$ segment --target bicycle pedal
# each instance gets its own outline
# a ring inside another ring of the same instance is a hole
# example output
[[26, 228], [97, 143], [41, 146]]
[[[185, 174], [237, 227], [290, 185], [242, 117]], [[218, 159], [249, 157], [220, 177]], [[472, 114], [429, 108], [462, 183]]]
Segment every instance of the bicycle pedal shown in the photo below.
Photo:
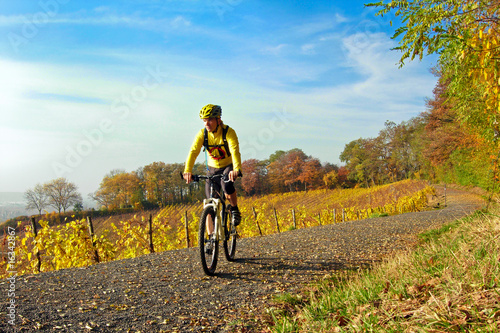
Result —
[[205, 244], [205, 253], [209, 255], [212, 255], [213, 251], [213, 242], [214, 241], [210, 240]]

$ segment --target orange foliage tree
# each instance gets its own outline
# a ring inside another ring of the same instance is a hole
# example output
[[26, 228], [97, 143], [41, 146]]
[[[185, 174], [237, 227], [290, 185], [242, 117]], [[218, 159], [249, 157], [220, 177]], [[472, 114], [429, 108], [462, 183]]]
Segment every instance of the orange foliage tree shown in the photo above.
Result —
[[91, 197], [103, 206], [109, 209], [132, 207], [137, 207], [142, 202], [142, 190], [140, 180], [136, 172], [128, 173], [122, 170], [113, 170], [101, 181], [99, 189]]

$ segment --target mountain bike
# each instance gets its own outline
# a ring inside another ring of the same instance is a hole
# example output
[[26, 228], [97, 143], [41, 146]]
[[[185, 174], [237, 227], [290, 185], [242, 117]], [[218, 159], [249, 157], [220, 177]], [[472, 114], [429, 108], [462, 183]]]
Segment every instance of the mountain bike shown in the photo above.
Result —
[[[192, 175], [193, 181], [198, 182], [203, 179], [208, 180], [210, 187], [210, 198], [203, 200], [203, 209], [199, 223], [199, 252], [203, 271], [210, 276], [214, 275], [218, 261], [219, 247], [219, 243], [222, 239], [225, 257], [229, 261], [234, 261], [236, 249], [237, 232], [235, 227], [231, 222], [232, 218], [231, 211], [231, 205], [226, 203], [225, 193], [222, 188], [217, 199], [214, 196], [215, 192], [214, 183], [221, 180], [228, 182], [227, 175], [221, 174], [209, 176], [199, 175]], [[213, 234], [209, 235], [207, 228], [207, 221], [210, 219], [214, 223]]]

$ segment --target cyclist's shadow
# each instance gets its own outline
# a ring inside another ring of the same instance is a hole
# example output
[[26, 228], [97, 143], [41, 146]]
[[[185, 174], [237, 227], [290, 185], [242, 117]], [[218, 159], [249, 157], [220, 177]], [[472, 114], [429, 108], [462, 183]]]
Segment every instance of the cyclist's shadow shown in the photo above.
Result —
[[362, 267], [369, 267], [375, 262], [372, 260], [360, 259], [355, 262], [343, 260], [338, 258], [329, 260], [325, 259], [300, 259], [288, 257], [244, 257], [235, 259], [231, 264], [241, 264], [234, 271], [227, 265], [223, 271], [216, 274], [219, 278], [236, 279], [256, 279], [257, 275], [260, 280], [267, 275], [272, 276], [283, 274], [296, 274], [316, 276], [323, 275], [328, 272], [340, 270], [356, 270]]

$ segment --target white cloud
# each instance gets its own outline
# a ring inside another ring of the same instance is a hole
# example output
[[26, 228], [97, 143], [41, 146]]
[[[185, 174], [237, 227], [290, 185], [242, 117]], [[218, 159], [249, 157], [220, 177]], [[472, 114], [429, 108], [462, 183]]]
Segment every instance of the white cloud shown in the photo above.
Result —
[[[2, 181], [0, 187], [13, 190], [26, 173], [37, 175], [27, 178], [32, 184], [56, 178], [51, 166], [54, 161], [64, 163], [69, 149], [75, 149], [84, 141], [89, 141], [86, 133], [94, 133], [103, 119], [110, 119], [115, 129], [104, 134], [91, 151], [67, 176], [82, 187], [83, 193], [95, 191], [104, 174], [117, 167], [130, 171], [154, 161], [183, 162], [194, 135], [202, 127], [196, 114], [203, 105], [214, 102], [223, 105], [223, 119], [237, 131], [241, 141], [247, 144], [244, 160], [253, 156], [262, 160], [278, 149], [300, 148], [323, 161], [336, 162], [344, 144], [356, 138], [376, 135], [387, 119], [396, 121], [407, 120], [424, 105], [413, 101], [431, 92], [435, 81], [431, 75], [422, 74], [422, 64], [411, 64], [403, 70], [396, 68], [397, 53], [390, 50], [394, 43], [385, 34], [353, 34], [341, 39], [325, 30], [329, 25], [319, 25], [301, 29], [303, 33], [320, 33], [317, 39], [273, 44], [266, 41], [255, 41], [250, 47], [265, 51], [254, 59], [255, 53], [242, 57], [218, 59], [205, 59], [192, 54], [174, 56], [168, 53], [155, 53], [145, 49], [132, 52], [118, 49], [85, 49], [95, 57], [110, 59], [111, 65], [56, 64], [0, 60], [0, 85], [4, 98], [0, 112], [4, 128], [1, 147], [6, 159], [17, 162], [24, 156], [22, 168], [16, 169], [14, 163], [0, 166], [0, 174], [10, 176]], [[145, 92], [140, 88], [148, 74], [148, 69], [163, 65], [164, 82], [147, 92], [147, 96], [126, 114], [112, 112], [113, 102], [125, 96]], [[321, 79], [326, 73], [334, 75], [352, 75], [352, 79], [336, 81], [349, 83], [326, 86]], [[338, 40], [343, 46], [343, 63], [324, 60], [336, 45]], [[181, 27], [190, 23], [178, 15], [177, 22]], [[279, 116], [284, 109], [290, 117], [284, 122]], [[311, 62], [302, 52], [315, 52]], [[116, 19], [117, 24], [142, 24]], [[307, 82], [317, 83], [318, 88], [300, 85]], [[237, 36], [229, 33], [224, 38], [235, 40]], [[143, 26], [155, 22], [145, 20]], [[36, 164], [24, 162], [36, 159]]]
[[38, 28], [51, 24], [80, 25], [122, 25], [142, 29], [156, 31], [163, 31], [167, 29], [177, 29], [186, 28], [191, 26], [191, 21], [182, 15], [178, 15], [172, 18], [155, 19], [150, 17], [145, 18], [138, 16], [111, 14], [106, 7], [99, 7], [95, 9], [97, 16], [89, 15], [82, 13], [55, 13], [49, 14], [40, 12], [43, 20], [32, 14], [22, 15], [0, 15], [0, 26], [32, 25]]
[[315, 18], [308, 22], [297, 25], [291, 28], [291, 33], [297, 37], [308, 37], [322, 32], [329, 31], [335, 27], [336, 23], [334, 18], [329, 17], [324, 18]]
[[110, 7], [108, 6], [99, 6], [95, 8], [94, 7], [94, 11], [97, 13], [101, 13], [110, 11]]
[[25, 16], [21, 15], [0, 15], [0, 26], [9, 26], [23, 24], [26, 22], [27, 22], [27, 18]]
[[191, 22], [187, 19], [185, 17], [178, 15], [180, 16], [175, 17], [170, 23], [171, 26], [176, 29], [187, 27], [191, 26]]
[[[290, 140], [303, 141], [313, 137], [319, 142], [327, 142], [331, 140], [347, 143], [353, 139], [376, 136], [386, 120], [401, 122], [417, 115], [424, 110], [424, 96], [430, 97], [435, 83], [435, 77], [421, 68], [431, 65], [429, 61], [409, 64], [400, 70], [396, 64], [399, 55], [390, 49], [395, 45], [386, 34], [368, 34], [364, 36], [355, 34], [345, 37], [342, 41], [345, 51], [345, 65], [353, 77], [351, 80], [341, 80], [348, 82], [327, 87], [301, 89], [292, 93], [279, 93], [282, 100], [298, 117], [290, 126], [290, 130], [283, 134]], [[303, 73], [294, 72], [304, 80], [309, 73], [311, 80], [323, 72], [314, 70], [321, 67], [309, 65], [302, 68]], [[339, 152], [331, 155], [329, 160], [337, 159]], [[317, 156], [325, 160], [325, 153]], [[291, 64], [283, 64], [285, 68]], [[308, 149], [315, 145], [307, 145]]]
[[382, 33], [372, 34], [363, 34], [359, 33], [347, 37], [343, 40], [343, 44], [346, 50], [346, 56], [347, 60], [346, 65], [365, 77], [363, 81], [356, 84], [351, 87], [357, 96], [371, 96], [372, 99], [384, 101], [399, 100], [404, 100], [409, 101], [414, 100], [415, 96], [422, 96], [423, 94], [430, 93], [435, 83], [435, 79], [430, 73], [422, 72], [422, 67], [426, 65], [431, 66], [428, 61], [424, 63], [413, 62], [400, 69], [397, 65], [399, 58], [399, 53], [391, 50], [395, 45], [393, 41], [386, 35]]
[[276, 56], [281, 55], [288, 46], [288, 45], [283, 43], [276, 46], [268, 46], [264, 47], [261, 51], [262, 54], [272, 55]]
[[335, 14], [336, 22], [339, 23], [345, 23], [351, 21], [348, 18], [338, 13]]
[[316, 45], [311, 43], [309, 43], [302, 45], [301, 48], [302, 53], [309, 55], [315, 54], [316, 53], [315, 51]]

